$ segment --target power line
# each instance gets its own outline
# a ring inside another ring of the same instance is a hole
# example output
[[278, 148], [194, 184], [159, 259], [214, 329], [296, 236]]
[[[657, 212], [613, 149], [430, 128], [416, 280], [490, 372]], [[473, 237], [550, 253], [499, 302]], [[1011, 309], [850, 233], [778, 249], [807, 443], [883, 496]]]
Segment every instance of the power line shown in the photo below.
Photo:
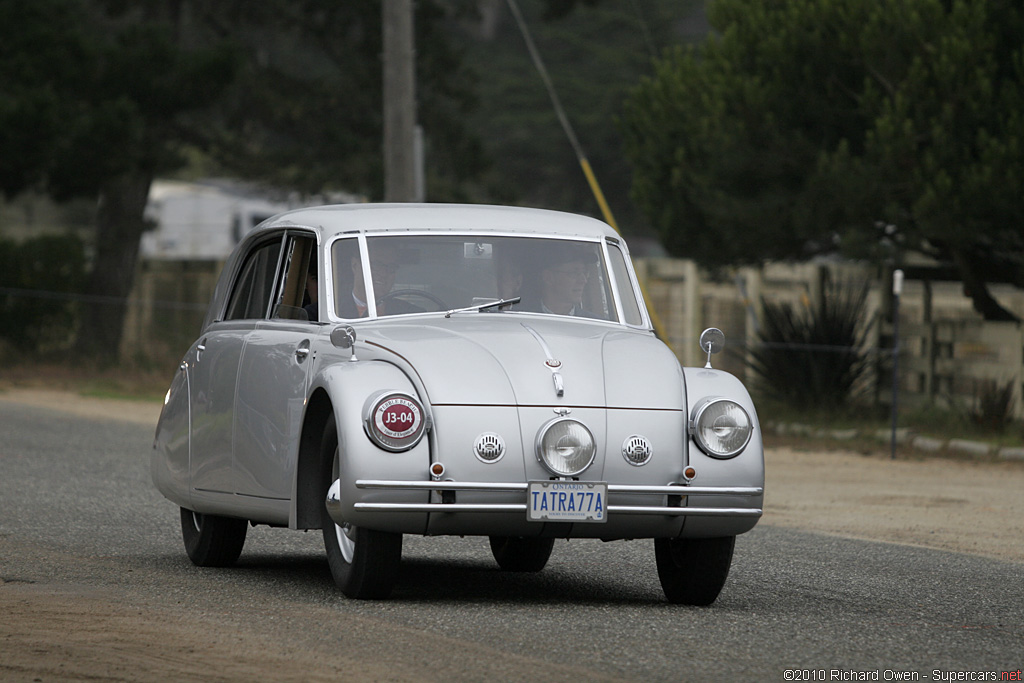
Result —
[[533, 40], [516, 0], [507, 0], [508, 5], [517, 23], [526, 43], [528, 51], [549, 95], [558, 118], [566, 134], [605, 219], [616, 231], [620, 232], [618, 227], [594, 174], [561, 103], [542, 58]]

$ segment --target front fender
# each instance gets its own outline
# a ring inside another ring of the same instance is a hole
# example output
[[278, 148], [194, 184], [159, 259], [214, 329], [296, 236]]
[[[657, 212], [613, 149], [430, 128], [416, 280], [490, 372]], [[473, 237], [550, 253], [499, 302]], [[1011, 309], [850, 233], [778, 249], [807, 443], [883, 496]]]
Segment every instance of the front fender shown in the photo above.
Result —
[[[725, 397], [741, 405], [750, 416], [753, 428], [751, 439], [744, 450], [735, 457], [725, 460], [710, 457], [703, 452], [687, 432], [689, 464], [696, 471], [693, 486], [723, 486], [764, 487], [765, 478], [763, 445], [758, 417], [752, 400], [746, 388], [735, 376], [720, 370], [697, 368], [683, 368], [686, 385], [688, 422], [692, 418], [696, 407], [709, 397]], [[708, 537], [733, 535], [747, 531], [756, 524], [757, 518], [687, 517], [683, 537]], [[710, 496], [690, 496], [689, 504], [696, 507], [726, 507], [763, 508], [763, 494], [759, 496], [742, 497]]]
[[314, 379], [313, 390], [320, 388], [326, 391], [331, 401], [338, 434], [341, 513], [346, 521], [361, 527], [385, 531], [423, 534], [427, 529], [426, 513], [391, 513], [384, 515], [355, 511], [355, 502], [423, 503], [429, 501], [429, 492], [412, 491], [399, 493], [357, 489], [354, 482], [361, 479], [428, 480], [431, 455], [429, 432], [414, 448], [400, 452], [385, 451], [371, 441], [365, 430], [364, 419], [367, 402], [380, 391], [400, 391], [411, 395], [419, 401], [425, 412], [429, 425], [433, 423], [430, 408], [406, 375], [393, 364], [383, 361], [368, 360], [354, 363], [346, 362], [330, 365]]

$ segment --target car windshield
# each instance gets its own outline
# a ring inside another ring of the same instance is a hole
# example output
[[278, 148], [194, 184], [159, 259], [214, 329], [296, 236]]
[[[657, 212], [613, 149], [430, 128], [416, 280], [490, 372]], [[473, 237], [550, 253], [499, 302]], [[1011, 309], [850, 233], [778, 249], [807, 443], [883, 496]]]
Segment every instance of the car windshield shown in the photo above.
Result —
[[[463, 309], [518, 297], [518, 303], [484, 308], [483, 312], [530, 312], [614, 321], [618, 318], [601, 242], [592, 241], [477, 235], [430, 234], [368, 237], [366, 259], [362, 259], [356, 237], [335, 240], [332, 250], [336, 314], [348, 319], [373, 315], [368, 299], [374, 299], [377, 317]], [[630, 283], [623, 282], [618, 284], [621, 298], [628, 297], [627, 311], [637, 308]], [[616, 279], [627, 280], [625, 268], [616, 263]], [[369, 279], [363, 276], [363, 265], [369, 263]], [[613, 256], [622, 261], [621, 253], [615, 248]]]

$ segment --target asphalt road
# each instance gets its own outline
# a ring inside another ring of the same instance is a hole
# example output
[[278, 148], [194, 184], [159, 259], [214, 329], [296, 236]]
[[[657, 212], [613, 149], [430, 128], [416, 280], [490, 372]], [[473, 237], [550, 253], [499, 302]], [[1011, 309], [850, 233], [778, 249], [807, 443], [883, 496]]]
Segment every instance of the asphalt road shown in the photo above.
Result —
[[[350, 602], [332, 588], [318, 533], [252, 528], [239, 564], [233, 569], [199, 569], [190, 564], [181, 545], [177, 508], [157, 494], [148, 477], [152, 429], [111, 419], [100, 422], [0, 401], [0, 601], [17, 588], [19, 604], [58, 599], [72, 605], [98, 600], [131, 616], [139, 639], [119, 645], [119, 657], [137, 659], [158, 640], [195, 632], [209, 647], [172, 650], [144, 665], [153, 678], [181, 656], [200, 672], [208, 657], [209, 679], [231, 680], [230, 667], [211, 653], [222, 647], [240, 657], [272, 652], [280, 668], [265, 672], [264, 680], [310, 680], [328, 674], [352, 680], [590, 680], [693, 681], [720, 680], [986, 680], [954, 673], [1001, 675], [1024, 668], [1024, 565], [908, 546], [857, 541], [760, 525], [738, 539], [732, 572], [720, 599], [709, 609], [666, 604], [657, 579], [651, 542], [559, 542], [548, 568], [536, 575], [503, 574], [496, 569], [485, 539], [406, 538], [402, 574], [391, 601]], [[19, 639], [19, 625], [0, 615], [0, 679]], [[104, 627], [84, 610], [69, 622], [76, 634]], [[39, 657], [58, 657], [61, 651], [42, 648]], [[129, 672], [108, 678], [147, 679]], [[89, 640], [70, 653], [89, 652]]]

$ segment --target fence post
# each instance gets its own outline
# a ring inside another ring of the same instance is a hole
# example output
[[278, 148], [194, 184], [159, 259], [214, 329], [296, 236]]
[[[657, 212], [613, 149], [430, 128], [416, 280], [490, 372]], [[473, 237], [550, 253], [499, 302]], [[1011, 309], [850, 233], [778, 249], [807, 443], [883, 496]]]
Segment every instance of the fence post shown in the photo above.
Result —
[[900, 347], [899, 324], [899, 307], [903, 284], [904, 272], [900, 269], [893, 271], [893, 305], [892, 309], [893, 325], [893, 366], [892, 389], [891, 424], [891, 459], [896, 459], [897, 426], [899, 383], [899, 361]]
[[745, 298], [744, 303], [746, 312], [744, 332], [744, 379], [748, 384], [755, 380], [751, 366], [752, 351], [759, 342], [759, 326], [761, 317], [763, 266], [743, 268], [737, 279], [744, 284], [741, 292]]
[[697, 340], [704, 324], [700, 295], [700, 275], [696, 262], [688, 259], [684, 261], [683, 305], [685, 310], [683, 320], [683, 338], [682, 347], [684, 351], [683, 357], [688, 365], [696, 365], [700, 358]]

